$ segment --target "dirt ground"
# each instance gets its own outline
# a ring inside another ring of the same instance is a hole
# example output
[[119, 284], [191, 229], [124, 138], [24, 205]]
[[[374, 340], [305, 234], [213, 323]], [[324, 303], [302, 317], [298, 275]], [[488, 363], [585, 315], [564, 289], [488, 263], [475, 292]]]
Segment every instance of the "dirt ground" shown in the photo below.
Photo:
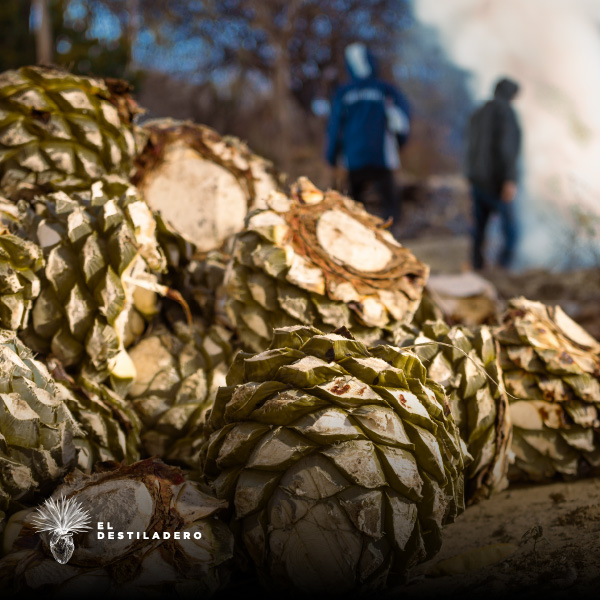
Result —
[[[526, 598], [539, 594], [546, 598], [600, 597], [600, 479], [589, 479], [572, 482], [563, 482], [540, 485], [513, 487], [466, 510], [454, 523], [446, 528], [442, 550], [436, 557], [414, 569], [407, 584], [391, 591], [388, 597], [406, 599], [435, 597], [440, 598], [457, 597]], [[459, 574], [439, 575], [446, 559], [472, 551], [482, 558], [491, 544], [511, 555], [499, 562]]]

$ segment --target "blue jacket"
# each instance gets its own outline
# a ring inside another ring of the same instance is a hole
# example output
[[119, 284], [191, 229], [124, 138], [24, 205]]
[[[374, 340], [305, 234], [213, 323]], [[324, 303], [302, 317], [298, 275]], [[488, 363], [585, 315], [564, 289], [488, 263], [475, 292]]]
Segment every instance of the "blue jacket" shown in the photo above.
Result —
[[[334, 167], [341, 157], [347, 169], [352, 170], [368, 167], [381, 167], [395, 170], [399, 165], [398, 149], [407, 141], [410, 128], [410, 118], [408, 102], [394, 86], [377, 78], [377, 66], [374, 59], [363, 44], [353, 44], [346, 49], [346, 67], [352, 80], [338, 89], [334, 96], [328, 126], [328, 138], [326, 152], [326, 160]], [[389, 113], [395, 111], [396, 125], [394, 133], [388, 126]]]

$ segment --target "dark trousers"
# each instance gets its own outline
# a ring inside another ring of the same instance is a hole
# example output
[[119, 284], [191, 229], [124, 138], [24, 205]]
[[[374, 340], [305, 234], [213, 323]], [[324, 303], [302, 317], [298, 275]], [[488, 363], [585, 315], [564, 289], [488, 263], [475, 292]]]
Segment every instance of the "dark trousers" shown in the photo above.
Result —
[[[377, 214], [385, 220], [391, 217], [396, 221], [399, 219], [399, 212], [400, 206], [397, 198], [393, 172], [387, 168], [369, 167], [349, 171], [349, 182], [350, 194], [352, 198], [364, 204], [368, 211]], [[372, 206], [372, 199], [376, 202], [376, 207]]]
[[483, 253], [485, 241], [485, 233], [489, 219], [493, 214], [498, 213], [501, 221], [501, 228], [504, 240], [498, 263], [502, 267], [509, 267], [513, 258], [517, 240], [517, 228], [514, 210], [514, 202], [508, 203], [502, 201], [500, 197], [489, 193], [473, 185], [472, 189], [474, 222], [473, 237], [473, 265], [475, 269], [482, 269], [485, 263]]

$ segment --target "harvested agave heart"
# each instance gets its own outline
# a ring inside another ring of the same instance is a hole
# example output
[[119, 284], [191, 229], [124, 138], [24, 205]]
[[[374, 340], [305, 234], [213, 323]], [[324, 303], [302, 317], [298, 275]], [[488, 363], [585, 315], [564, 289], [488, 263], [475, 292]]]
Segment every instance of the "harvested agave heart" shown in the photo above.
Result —
[[55, 360], [49, 361], [52, 374], [45, 364], [33, 358], [33, 353], [16, 336], [15, 332], [0, 329], [0, 527], [3, 520], [3, 513], [10, 513], [37, 500], [41, 494], [48, 494], [61, 478], [76, 466], [89, 472], [96, 462], [109, 459], [131, 462], [139, 458], [139, 423], [131, 406], [105, 386], [83, 381], [78, 386], [58, 368]]
[[221, 388], [205, 427], [208, 439], [203, 448], [201, 470], [220, 498], [227, 499], [233, 509], [232, 522], [239, 545], [256, 565], [263, 585], [280, 589], [329, 595], [384, 588], [391, 576], [402, 576], [410, 566], [436, 554], [441, 545], [441, 529], [463, 511], [463, 456], [461, 442], [442, 387], [426, 380], [426, 370], [414, 354], [384, 344], [369, 349], [343, 329], [326, 335], [311, 327], [294, 326], [275, 330], [270, 350], [255, 355], [239, 354], [229, 372], [226, 387]]
[[177, 270], [173, 287], [181, 292], [193, 311], [199, 311], [207, 323], [220, 323], [232, 329], [227, 318], [223, 304], [224, 293], [223, 288], [226, 269], [229, 258], [228, 252], [213, 251], [200, 258], [194, 258], [183, 268]]
[[59, 480], [77, 463], [77, 452], [74, 438], [83, 434], [66, 402], [56, 392], [55, 384], [44, 364], [34, 359], [32, 353], [16, 336], [15, 332], [0, 329], [0, 529], [3, 521], [3, 514], [17, 508], [20, 503], [32, 501], [40, 492], [49, 493]]
[[348, 327], [357, 338], [371, 344], [384, 337], [393, 338], [393, 332], [402, 324], [410, 321], [419, 304], [428, 273], [428, 267], [417, 260], [408, 249], [404, 248], [384, 229], [382, 220], [367, 213], [361, 205], [332, 191], [323, 193], [302, 177], [295, 185], [291, 198], [279, 193], [272, 194], [268, 201], [269, 208], [251, 213], [248, 217], [245, 230], [237, 236], [233, 256], [226, 275], [227, 309], [243, 344], [252, 351], [262, 351], [269, 345], [273, 328], [294, 325], [313, 325], [324, 332], [343, 326]]
[[231, 333], [218, 325], [206, 326], [197, 318], [190, 324], [178, 318], [176, 314], [166, 312], [167, 319], [153, 323], [146, 334], [129, 351], [136, 373], [126, 402], [135, 410], [143, 425], [142, 441], [147, 456], [158, 455], [169, 461], [196, 467], [200, 439], [205, 413], [212, 405], [219, 386], [224, 385], [227, 371], [231, 363], [233, 352], [230, 343]]
[[66, 368], [75, 367], [89, 378], [102, 381], [108, 376], [115, 381], [127, 382], [134, 375], [132, 365], [125, 350], [145, 329], [145, 320], [157, 313], [156, 276], [167, 264], [155, 236], [156, 225], [153, 215], [135, 188], [119, 177], [108, 176], [90, 185], [90, 190], [68, 196], [64, 191], [38, 197], [33, 202], [34, 210], [23, 210], [23, 228], [29, 238], [40, 245], [46, 259], [40, 295], [34, 302], [29, 326], [24, 335], [29, 345], [37, 352], [54, 354]]
[[[89, 515], [90, 530], [73, 536], [74, 549], [68, 564], [59, 564], [50, 554], [51, 536], [35, 533], [35, 510], [18, 514], [9, 521], [4, 534], [5, 557], [0, 561], [0, 584], [3, 590], [17, 589], [21, 592], [51, 593], [58, 597], [77, 595], [132, 597], [175, 594], [179, 597], [204, 597], [216, 591], [227, 582], [229, 560], [233, 554], [233, 536], [227, 527], [215, 514], [224, 507], [225, 503], [200, 490], [184, 478], [180, 470], [166, 465], [157, 459], [148, 459], [127, 467], [105, 464], [98, 474], [88, 476], [76, 471], [66, 478], [65, 483], [54, 492], [53, 497], [76, 501]], [[108, 523], [115, 538], [109, 537]]]
[[511, 477], [517, 479], [543, 480], [559, 475], [570, 477], [587, 474], [600, 468], [600, 343], [589, 335], [565, 314], [560, 307], [550, 307], [541, 303], [519, 298], [511, 300], [502, 325], [493, 333], [503, 348], [500, 355], [506, 390], [518, 399], [510, 398], [510, 409], [513, 426], [512, 450], [515, 455], [515, 462], [510, 472]]
[[502, 383], [502, 373], [498, 359], [498, 346], [489, 327], [485, 326], [469, 329], [463, 326], [450, 327], [442, 321], [426, 321], [419, 330], [407, 330], [405, 337], [398, 342], [400, 346], [415, 346], [412, 350], [420, 357], [427, 370], [428, 377], [445, 388], [453, 414], [463, 439], [473, 460], [467, 467], [465, 473], [465, 489], [468, 502], [474, 502], [506, 488], [512, 431], [508, 401]]
[[28, 66], [0, 74], [0, 186], [4, 193], [15, 199], [24, 193], [66, 191], [88, 188], [94, 180], [108, 174], [128, 176], [136, 149], [136, 142], [133, 133], [133, 118], [140, 110], [132, 99], [130, 86], [125, 81], [96, 79], [74, 75], [58, 68], [35, 66]]
[[90, 474], [97, 462], [114, 461], [129, 464], [140, 459], [141, 440], [140, 436], [141, 424], [131, 404], [106, 385], [81, 377], [76, 380], [69, 376], [56, 358], [49, 358], [46, 364], [55, 380], [52, 388], [54, 396], [63, 400], [73, 415], [78, 425], [78, 432], [74, 434], [73, 441], [77, 450], [77, 467]]

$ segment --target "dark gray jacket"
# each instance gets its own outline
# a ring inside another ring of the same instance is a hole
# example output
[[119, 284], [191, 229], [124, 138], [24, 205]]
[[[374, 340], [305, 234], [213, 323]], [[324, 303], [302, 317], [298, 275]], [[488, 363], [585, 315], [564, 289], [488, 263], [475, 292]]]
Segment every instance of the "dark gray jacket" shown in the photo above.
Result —
[[469, 122], [467, 143], [466, 174], [471, 183], [491, 194], [499, 195], [503, 184], [506, 180], [517, 181], [517, 163], [521, 141], [521, 130], [515, 113], [510, 103], [519, 87], [511, 80], [503, 80], [496, 88], [494, 99], [487, 102], [473, 114]]

